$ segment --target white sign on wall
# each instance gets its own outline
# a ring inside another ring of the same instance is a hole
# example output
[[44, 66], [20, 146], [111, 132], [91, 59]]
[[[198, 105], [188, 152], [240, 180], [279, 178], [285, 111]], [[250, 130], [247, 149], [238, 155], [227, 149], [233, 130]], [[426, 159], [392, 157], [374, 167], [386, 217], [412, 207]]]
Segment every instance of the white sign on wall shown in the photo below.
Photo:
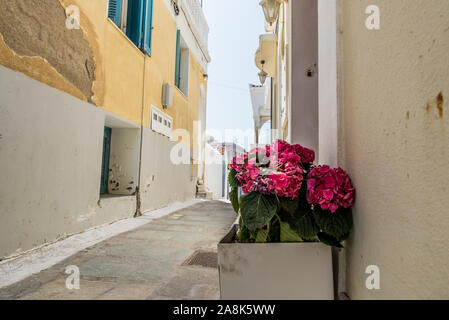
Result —
[[151, 129], [156, 132], [168, 137], [171, 138], [172, 134], [173, 126], [173, 118], [168, 115], [156, 107], [152, 105], [151, 106], [151, 119], [150, 121], [151, 125]]

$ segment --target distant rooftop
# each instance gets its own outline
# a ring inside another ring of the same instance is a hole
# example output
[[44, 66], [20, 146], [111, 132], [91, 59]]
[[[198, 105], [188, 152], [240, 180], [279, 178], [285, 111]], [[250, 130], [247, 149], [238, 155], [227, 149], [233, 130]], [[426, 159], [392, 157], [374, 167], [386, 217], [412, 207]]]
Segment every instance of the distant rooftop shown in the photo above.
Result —
[[222, 154], [223, 154], [227, 151], [232, 151], [233, 153], [233, 155], [238, 154], [245, 153], [246, 151], [243, 147], [233, 142], [210, 142], [209, 144], [216, 149]]

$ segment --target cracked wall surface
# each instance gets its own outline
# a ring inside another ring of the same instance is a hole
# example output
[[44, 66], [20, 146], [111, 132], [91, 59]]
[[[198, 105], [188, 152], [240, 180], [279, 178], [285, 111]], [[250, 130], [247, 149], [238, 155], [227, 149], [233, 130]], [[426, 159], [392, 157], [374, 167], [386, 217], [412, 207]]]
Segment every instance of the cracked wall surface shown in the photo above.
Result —
[[[44, 69], [42, 75], [39, 71], [34, 75], [32, 71], [39, 67], [31, 65], [30, 68], [18, 70], [59, 89], [79, 97], [79, 95], [72, 92], [79, 90], [85, 100], [90, 101], [93, 95], [92, 86], [95, 76], [95, 66], [93, 54], [88, 42], [83, 37], [83, 31], [79, 29], [67, 29], [66, 24], [66, 17], [65, 10], [58, 0], [1, 0], [0, 5], [0, 31], [4, 42], [15, 54], [9, 53], [9, 58], [2, 52], [6, 49], [2, 47], [1, 63], [8, 67], [12, 67], [16, 70], [14, 60], [15, 56], [26, 57], [42, 57], [54, 70], [50, 71], [48, 67]], [[54, 80], [59, 77], [53, 72], [55, 71], [78, 90], [68, 89], [67, 84], [63, 86]]]

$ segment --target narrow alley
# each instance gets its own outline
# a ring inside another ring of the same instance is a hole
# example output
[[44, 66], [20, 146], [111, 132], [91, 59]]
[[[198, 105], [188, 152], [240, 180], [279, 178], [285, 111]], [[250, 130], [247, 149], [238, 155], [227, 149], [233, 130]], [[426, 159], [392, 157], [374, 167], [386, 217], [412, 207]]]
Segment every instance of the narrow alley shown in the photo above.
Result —
[[[449, 300], [449, 110], [449, 0], [65, 0], [0, 0], [0, 241], [0, 304], [10, 305], [13, 313], [31, 310], [38, 315], [59, 314], [51, 307], [17, 308], [18, 303], [43, 300], [97, 300], [115, 300], [111, 308], [95, 308], [104, 319], [106, 312], [135, 311], [121, 306], [116, 300], [138, 300], [145, 315], [166, 314], [158, 319], [254, 319], [285, 319], [302, 312], [295, 301], [323, 300]], [[87, 312], [77, 301], [77, 308], [64, 307], [63, 313]], [[335, 308], [318, 308], [335, 318]]]
[[[50, 268], [0, 290], [0, 299], [38, 299], [49, 300], [84, 299], [131, 300], [154, 299], [219, 299], [219, 287], [217, 265], [216, 245], [229, 229], [237, 217], [230, 204], [220, 201], [203, 201], [150, 222], [136, 229], [118, 235], [79, 252]], [[68, 266], [77, 266], [80, 271], [80, 289], [69, 290], [66, 286], [68, 275], [64, 272]]]

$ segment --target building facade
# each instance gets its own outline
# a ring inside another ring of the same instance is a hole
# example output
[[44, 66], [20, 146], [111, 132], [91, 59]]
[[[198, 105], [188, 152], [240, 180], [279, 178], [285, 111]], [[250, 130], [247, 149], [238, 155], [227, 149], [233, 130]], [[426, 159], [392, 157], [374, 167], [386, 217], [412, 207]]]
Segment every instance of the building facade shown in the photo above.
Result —
[[[447, 209], [449, 205], [449, 141], [446, 97], [449, 93], [449, 3], [444, 0], [375, 1], [329, 0], [271, 0], [278, 5], [279, 12], [274, 23], [267, 25], [267, 32], [275, 36], [264, 36], [256, 56], [256, 64], [273, 79], [272, 126], [277, 137], [315, 149], [318, 162], [341, 167], [349, 173], [357, 190], [357, 198], [354, 210], [354, 230], [335, 264], [338, 275], [338, 291], [346, 293], [352, 299], [447, 299], [449, 295], [449, 254], [444, 244], [449, 240]], [[372, 288], [366, 285], [372, 265], [378, 268], [380, 276], [380, 288]]]
[[[211, 142], [210, 146], [219, 152], [223, 160], [222, 175], [222, 194], [224, 199], [230, 199], [230, 193], [231, 189], [229, 183], [229, 175], [230, 169], [229, 165], [232, 164], [233, 158], [239, 156], [247, 152], [243, 147], [239, 145], [234, 142]], [[241, 190], [238, 191], [241, 192]]]
[[11, 181], [0, 186], [0, 257], [8, 257], [87, 229], [195, 197], [197, 185], [204, 177], [204, 132], [206, 115], [208, 48], [208, 28], [199, 0], [32, 0], [28, 1], [1, 1], [0, 6], [0, 161], [2, 181]]

